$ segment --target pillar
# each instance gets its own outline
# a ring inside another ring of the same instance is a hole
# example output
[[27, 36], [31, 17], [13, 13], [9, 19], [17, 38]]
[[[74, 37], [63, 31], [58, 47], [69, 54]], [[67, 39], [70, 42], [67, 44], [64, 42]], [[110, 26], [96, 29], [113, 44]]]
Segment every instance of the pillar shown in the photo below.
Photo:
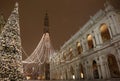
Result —
[[113, 14], [114, 15], [111, 15], [110, 19], [112, 25], [113, 23], [112, 31], [113, 29], [113, 32], [115, 35], [120, 34], [119, 28], [120, 30], [119, 26], [120, 26], [118, 21], [120, 20], [116, 20], [119, 18], [115, 17], [118, 15]]
[[84, 39], [83, 39], [82, 43], [81, 41], [83, 52], [87, 51], [86, 50], [86, 47]]
[[92, 35], [93, 46], [96, 47], [96, 41], [95, 36], [95, 32], [94, 32], [90, 35]]
[[69, 81], [71, 78], [70, 72], [70, 68], [69, 67], [67, 72], [68, 78]]
[[107, 74], [105, 67], [105, 65], [102, 61], [101, 66], [101, 70], [103, 79], [107, 79], [107, 75], [106, 72]]
[[101, 35], [101, 34], [100, 30], [98, 34], [97, 33], [99, 40], [99, 44], [102, 44], [103, 42]]
[[93, 70], [93, 68], [92, 63], [89, 67], [89, 71], [90, 69], [89, 73], [90, 79], [94, 79]]
[[108, 80], [111, 76], [110, 73], [110, 72], [107, 61], [105, 64], [105, 68]]
[[96, 41], [97, 46], [98, 45], [103, 43], [100, 30], [96, 30], [95, 35]]
[[99, 58], [100, 63], [99, 63], [101, 67], [101, 75], [103, 79], [107, 79], [107, 71], [105, 65], [106, 63], [105, 62], [106, 58], [102, 56], [100, 57], [102, 58]]
[[120, 70], [120, 48], [116, 48], [118, 57], [116, 58], [118, 58], [117, 63], [118, 61], [119, 72]]
[[102, 79], [101, 68], [100, 64], [98, 64], [97, 67], [98, 67], [99, 79]]

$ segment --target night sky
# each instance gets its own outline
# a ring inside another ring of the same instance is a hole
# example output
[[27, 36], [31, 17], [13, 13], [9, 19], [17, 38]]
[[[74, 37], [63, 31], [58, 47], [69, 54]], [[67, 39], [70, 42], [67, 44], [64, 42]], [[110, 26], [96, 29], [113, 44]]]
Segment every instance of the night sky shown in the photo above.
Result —
[[[50, 33], [51, 39], [54, 49], [59, 50], [62, 45], [73, 35], [89, 20], [90, 16], [92, 16], [98, 11], [101, 9], [104, 9], [104, 6], [105, 0], [4, 0], [0, 0], [0, 13], [3, 13], [5, 17], [6, 21], [14, 7], [16, 1], [19, 3], [20, 24], [21, 31], [22, 45], [25, 51], [29, 54], [31, 54], [39, 42], [43, 34], [44, 20], [44, 18], [46, 11], [48, 12], [50, 25]], [[111, 4], [113, 4], [115, 8], [120, 9], [120, 0], [110, 0], [111, 2]]]

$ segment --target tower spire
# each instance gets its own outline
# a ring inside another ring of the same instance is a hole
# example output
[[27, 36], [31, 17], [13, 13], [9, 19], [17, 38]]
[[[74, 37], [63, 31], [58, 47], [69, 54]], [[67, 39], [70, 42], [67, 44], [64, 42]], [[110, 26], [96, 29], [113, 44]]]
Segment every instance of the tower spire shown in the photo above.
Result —
[[49, 22], [48, 13], [46, 12], [44, 20], [44, 33], [49, 33]]

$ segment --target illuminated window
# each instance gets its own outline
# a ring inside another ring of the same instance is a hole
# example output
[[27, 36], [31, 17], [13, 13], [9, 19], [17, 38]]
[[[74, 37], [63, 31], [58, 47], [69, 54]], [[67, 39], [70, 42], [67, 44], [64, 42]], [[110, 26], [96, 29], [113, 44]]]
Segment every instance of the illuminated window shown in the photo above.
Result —
[[87, 38], [89, 50], [90, 49], [94, 47], [93, 42], [93, 40], [92, 35], [89, 34]]
[[32, 78], [30, 76], [26, 76], [26, 79], [29, 80]]
[[81, 53], [83, 50], [81, 45], [80, 42], [77, 42], [77, 48], [78, 54], [82, 54]]
[[66, 53], [63, 53], [63, 60], [66, 61]]
[[103, 42], [105, 42], [109, 40], [110, 40], [111, 37], [110, 36], [109, 29], [108, 31], [108, 26], [106, 24], [102, 24], [100, 28], [101, 35]]
[[72, 60], [73, 57], [72, 48], [70, 48], [69, 51], [70, 60]]
[[97, 61], [93, 60], [93, 71], [94, 79], [99, 79], [98, 67], [96, 62]]

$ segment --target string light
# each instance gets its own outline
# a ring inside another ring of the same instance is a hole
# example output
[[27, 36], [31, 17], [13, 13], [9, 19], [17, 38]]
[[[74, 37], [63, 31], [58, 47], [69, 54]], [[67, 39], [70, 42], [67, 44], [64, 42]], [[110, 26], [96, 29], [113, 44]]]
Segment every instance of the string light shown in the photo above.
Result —
[[51, 44], [50, 39], [49, 33], [45, 33], [45, 35], [44, 33], [38, 45], [31, 55], [26, 59], [22, 62], [25, 63], [38, 63], [42, 64], [47, 61], [49, 62], [50, 60], [51, 55], [55, 53], [55, 52]]

